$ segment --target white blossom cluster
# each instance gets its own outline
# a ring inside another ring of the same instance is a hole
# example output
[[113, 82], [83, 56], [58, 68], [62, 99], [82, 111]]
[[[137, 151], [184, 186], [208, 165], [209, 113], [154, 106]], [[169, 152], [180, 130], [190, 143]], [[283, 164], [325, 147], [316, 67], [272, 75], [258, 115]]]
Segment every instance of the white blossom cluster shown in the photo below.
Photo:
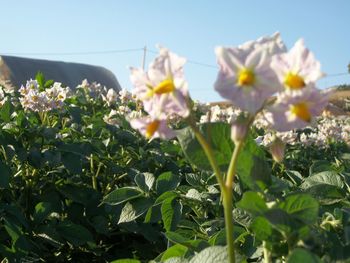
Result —
[[143, 116], [143, 113], [141, 109], [137, 110], [133, 110], [127, 105], [131, 102], [135, 103], [137, 106], [138, 102], [132, 95], [132, 94], [125, 89], [123, 89], [117, 93], [114, 89], [108, 89], [106, 96], [102, 96], [103, 101], [109, 106], [115, 105], [117, 109], [112, 109], [109, 114], [104, 116], [103, 119], [107, 124], [115, 126], [120, 126], [120, 116], [127, 118], [139, 118]]
[[[343, 142], [350, 145], [350, 116], [324, 117], [320, 117], [318, 118], [314, 127], [307, 127], [307, 129], [303, 131], [299, 131], [293, 130], [285, 132], [270, 132], [269, 129], [270, 124], [266, 119], [263, 114], [259, 114], [254, 121], [253, 126], [259, 129], [263, 129], [267, 131], [265, 135], [256, 138], [256, 142], [267, 147], [272, 143], [276, 136], [279, 138], [285, 143], [290, 145], [301, 144], [305, 146], [310, 146], [314, 145], [320, 147], [327, 147], [330, 142]], [[240, 111], [232, 107], [222, 108], [218, 105], [212, 106], [208, 104], [202, 104], [197, 101], [193, 109], [195, 109], [202, 113], [200, 119], [200, 123], [213, 122], [224, 122], [231, 123], [240, 113]]]
[[29, 110], [37, 112], [45, 112], [50, 111], [56, 109], [60, 109], [64, 105], [64, 101], [71, 90], [68, 87], [64, 88], [59, 82], [55, 82], [51, 87], [44, 90], [45, 91], [40, 91], [39, 85], [37, 81], [32, 79], [27, 82], [25, 87], [23, 84], [19, 90], [21, 96], [19, 99], [22, 106], [25, 110]]
[[[316, 146], [324, 148], [328, 147], [330, 142], [343, 142], [350, 145], [350, 117], [344, 116], [340, 116], [332, 118], [319, 118], [316, 127], [309, 127], [305, 130], [301, 132], [293, 131], [278, 133], [275, 135], [278, 137], [285, 143], [292, 145], [299, 144], [306, 146]], [[259, 138], [256, 140], [265, 146], [268, 146], [274, 138], [274, 134], [269, 132], [263, 138]]]
[[77, 86], [77, 89], [81, 89], [86, 91], [92, 99], [97, 98], [105, 94], [107, 94], [107, 88], [99, 83], [95, 82], [89, 83], [90, 82], [86, 79], [84, 79], [81, 84]]
[[207, 112], [203, 114], [200, 118], [200, 123], [213, 122], [224, 122], [231, 123], [238, 117], [242, 110], [234, 109], [234, 107], [220, 108], [220, 106], [219, 105], [211, 106], [205, 105], [203, 106], [197, 106], [200, 111], [207, 109]]

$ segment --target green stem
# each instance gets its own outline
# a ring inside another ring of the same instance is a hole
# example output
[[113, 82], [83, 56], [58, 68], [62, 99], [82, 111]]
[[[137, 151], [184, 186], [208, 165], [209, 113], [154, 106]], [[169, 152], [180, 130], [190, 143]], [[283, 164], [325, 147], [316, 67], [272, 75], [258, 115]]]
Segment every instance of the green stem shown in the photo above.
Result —
[[236, 167], [239, 154], [244, 145], [244, 141], [240, 141], [236, 143], [233, 154], [231, 158], [231, 159], [227, 174], [226, 183], [225, 185], [230, 192], [232, 193], [233, 182], [236, 171]]
[[234, 263], [235, 261], [234, 245], [233, 228], [233, 217], [232, 213], [233, 203], [233, 182], [236, 171], [236, 166], [239, 154], [243, 146], [244, 141], [239, 141], [235, 146], [233, 154], [231, 158], [230, 164], [229, 166], [225, 184], [223, 193], [225, 222], [226, 228], [226, 239], [228, 248], [229, 262]]
[[220, 190], [223, 191], [224, 187], [224, 183], [222, 175], [216, 160], [212, 149], [210, 145], [195, 125], [191, 125], [192, 130], [193, 130], [196, 137], [203, 149], [206, 155], [207, 156], [211, 166], [212, 167], [217, 180], [219, 184]]

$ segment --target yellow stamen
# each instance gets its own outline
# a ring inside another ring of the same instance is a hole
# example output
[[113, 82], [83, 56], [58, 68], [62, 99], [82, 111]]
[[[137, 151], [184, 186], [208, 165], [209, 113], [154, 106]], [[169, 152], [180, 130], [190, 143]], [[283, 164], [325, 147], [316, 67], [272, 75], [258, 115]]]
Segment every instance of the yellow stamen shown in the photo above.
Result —
[[147, 125], [146, 129], [146, 133], [145, 135], [147, 139], [151, 138], [157, 130], [159, 126], [160, 122], [157, 120], [155, 120], [153, 121]]
[[301, 89], [306, 85], [304, 81], [303, 77], [300, 76], [300, 75], [289, 72], [290, 73], [286, 74], [284, 82], [285, 84], [288, 88], [296, 90]]
[[293, 114], [299, 118], [306, 122], [310, 122], [312, 117], [307, 104], [303, 102], [295, 104], [291, 106], [290, 105], [290, 110], [292, 114]]
[[173, 80], [171, 79], [167, 79], [159, 83], [155, 88], [154, 86], [153, 92], [157, 94], [161, 94], [173, 92], [175, 90], [175, 86]]
[[237, 83], [238, 86], [251, 86], [255, 84], [255, 79], [256, 81], [255, 75], [252, 69], [244, 68], [238, 72]]

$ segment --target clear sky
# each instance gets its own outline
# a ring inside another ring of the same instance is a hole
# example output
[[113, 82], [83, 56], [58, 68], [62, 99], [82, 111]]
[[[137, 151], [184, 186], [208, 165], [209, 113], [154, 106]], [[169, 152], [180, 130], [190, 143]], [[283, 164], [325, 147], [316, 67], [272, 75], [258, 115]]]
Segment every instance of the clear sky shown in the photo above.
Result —
[[[28, 57], [86, 63], [106, 67], [114, 73], [123, 87], [131, 91], [128, 66], [141, 66], [144, 45], [151, 50], [156, 50], [156, 44], [160, 44], [192, 61], [215, 66], [207, 67], [192, 63], [186, 65], [185, 71], [192, 97], [202, 101], [216, 101], [221, 100], [213, 88], [217, 73], [214, 49], [217, 45], [233, 46], [279, 31], [289, 49], [298, 38], [304, 38], [306, 44], [314, 53], [317, 59], [321, 61], [323, 71], [330, 75], [319, 82], [319, 88], [340, 84], [350, 83], [350, 74], [345, 74], [338, 76], [333, 75], [347, 72], [347, 66], [350, 62], [350, 0], [295, 0], [291, 1], [271, 0], [200, 0], [103, 0], [62, 0], [58, 1], [48, 0], [0, 0], [1, 15], [0, 54], [11, 54]], [[54, 53], [122, 50], [126, 49], [141, 49], [133, 52], [98, 54], [52, 55], [35, 53]], [[147, 65], [156, 55], [148, 52], [146, 58]]]

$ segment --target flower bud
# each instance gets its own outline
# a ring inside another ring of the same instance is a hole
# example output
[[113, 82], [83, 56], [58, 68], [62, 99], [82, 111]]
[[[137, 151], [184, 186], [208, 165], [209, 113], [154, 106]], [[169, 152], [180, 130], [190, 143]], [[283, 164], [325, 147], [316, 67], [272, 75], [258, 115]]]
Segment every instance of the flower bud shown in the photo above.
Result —
[[269, 147], [270, 151], [271, 154], [274, 160], [274, 161], [279, 163], [283, 161], [284, 157], [285, 145], [278, 137], [275, 137], [275, 138], [272, 142]]
[[245, 116], [241, 114], [237, 118], [232, 124], [231, 129], [231, 138], [235, 144], [240, 141], [244, 140], [247, 134], [248, 130], [249, 119]]

